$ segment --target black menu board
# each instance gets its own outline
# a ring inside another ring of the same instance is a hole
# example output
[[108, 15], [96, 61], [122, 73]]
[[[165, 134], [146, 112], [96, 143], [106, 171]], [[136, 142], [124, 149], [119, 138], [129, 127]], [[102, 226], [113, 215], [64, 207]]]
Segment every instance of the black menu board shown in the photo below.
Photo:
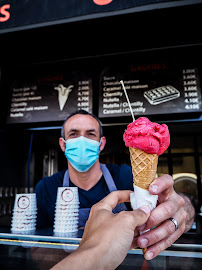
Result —
[[11, 88], [11, 94], [9, 110], [7, 118], [7, 123], [30, 123], [37, 122], [62, 121], [73, 111], [80, 109], [84, 109], [87, 111], [92, 112], [92, 80], [88, 75], [83, 72], [68, 72], [67, 74], [63, 73], [54, 75], [41, 76], [35, 79], [19, 79], [15, 80]]
[[105, 67], [100, 75], [99, 88], [99, 117], [105, 118], [103, 117], [127, 116], [131, 115], [130, 111], [120, 80], [123, 80], [131, 105], [134, 115], [145, 115], [166, 114], [192, 112], [197, 112], [202, 110], [201, 101], [201, 91], [197, 67], [190, 65], [182, 65], [163, 62], [158, 63], [127, 64]]

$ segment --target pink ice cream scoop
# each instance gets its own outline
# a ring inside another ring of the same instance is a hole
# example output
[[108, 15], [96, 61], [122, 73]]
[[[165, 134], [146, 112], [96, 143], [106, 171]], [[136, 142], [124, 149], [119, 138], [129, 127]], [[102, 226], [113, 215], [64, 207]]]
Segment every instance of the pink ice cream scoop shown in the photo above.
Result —
[[141, 117], [136, 120], [128, 125], [127, 129], [124, 134], [123, 138], [127, 147], [137, 148], [147, 153], [161, 155], [168, 147], [170, 143], [170, 136], [168, 128], [166, 124], [161, 125], [157, 123], [151, 122], [148, 118], [144, 117]]

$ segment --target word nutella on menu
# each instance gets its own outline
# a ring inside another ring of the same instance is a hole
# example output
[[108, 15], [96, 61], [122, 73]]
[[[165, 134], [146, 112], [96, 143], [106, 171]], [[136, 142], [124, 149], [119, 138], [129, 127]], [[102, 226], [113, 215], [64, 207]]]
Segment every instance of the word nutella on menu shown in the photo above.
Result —
[[[126, 100], [122, 98], [124, 94], [122, 87], [119, 80], [118, 82], [114, 76], [110, 77], [104, 76], [103, 79], [102, 92], [103, 90], [103, 113], [104, 115], [117, 114], [130, 113], [130, 109], [128, 104]], [[124, 84], [126, 89], [126, 91], [131, 90], [141, 89], [143, 90], [148, 88], [148, 84], [142, 84], [141, 85], [140, 80], [134, 80], [130, 79], [132, 80], [124, 80]], [[143, 102], [136, 100], [135, 102], [131, 102], [131, 107], [133, 107], [133, 111], [137, 113], [145, 113], [146, 109], [143, 104]]]
[[200, 109], [199, 92], [197, 80], [197, 71], [194, 67], [193, 69], [183, 69], [182, 72], [183, 76], [184, 94], [185, 110], [198, 110]]

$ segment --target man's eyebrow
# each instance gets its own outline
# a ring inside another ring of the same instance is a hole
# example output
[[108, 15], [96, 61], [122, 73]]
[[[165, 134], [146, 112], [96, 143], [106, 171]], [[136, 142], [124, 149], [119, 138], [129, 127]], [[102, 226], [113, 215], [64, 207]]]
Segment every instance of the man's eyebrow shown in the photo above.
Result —
[[67, 133], [74, 132], [78, 132], [80, 130], [76, 129], [71, 129], [67, 131]]
[[96, 132], [96, 129], [88, 129], [87, 132]]
[[[79, 132], [79, 129], [70, 129], [70, 130], [66, 132], [68, 133], [75, 132]], [[89, 130], [85, 130], [88, 132], [96, 132], [96, 129], [87, 129]]]

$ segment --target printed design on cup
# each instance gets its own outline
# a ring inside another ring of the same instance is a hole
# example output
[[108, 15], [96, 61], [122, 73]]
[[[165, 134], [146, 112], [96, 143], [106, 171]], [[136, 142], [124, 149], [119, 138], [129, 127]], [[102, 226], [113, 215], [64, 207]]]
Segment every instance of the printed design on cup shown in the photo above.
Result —
[[62, 192], [61, 196], [62, 198], [65, 202], [69, 202], [73, 201], [74, 197], [74, 192], [73, 194], [72, 190], [68, 189], [66, 189]]
[[26, 194], [16, 194], [13, 212], [11, 223], [11, 232], [17, 234], [34, 234], [36, 229], [37, 212], [36, 195], [35, 193], [28, 193]]
[[71, 233], [75, 233], [78, 231], [79, 213], [79, 204], [78, 187], [58, 187], [57, 199], [56, 202], [55, 213], [53, 229], [54, 235], [62, 233], [66, 234]]
[[17, 204], [20, 209], [25, 209], [29, 207], [30, 203], [30, 201], [28, 197], [26, 196], [21, 196], [18, 200]]

